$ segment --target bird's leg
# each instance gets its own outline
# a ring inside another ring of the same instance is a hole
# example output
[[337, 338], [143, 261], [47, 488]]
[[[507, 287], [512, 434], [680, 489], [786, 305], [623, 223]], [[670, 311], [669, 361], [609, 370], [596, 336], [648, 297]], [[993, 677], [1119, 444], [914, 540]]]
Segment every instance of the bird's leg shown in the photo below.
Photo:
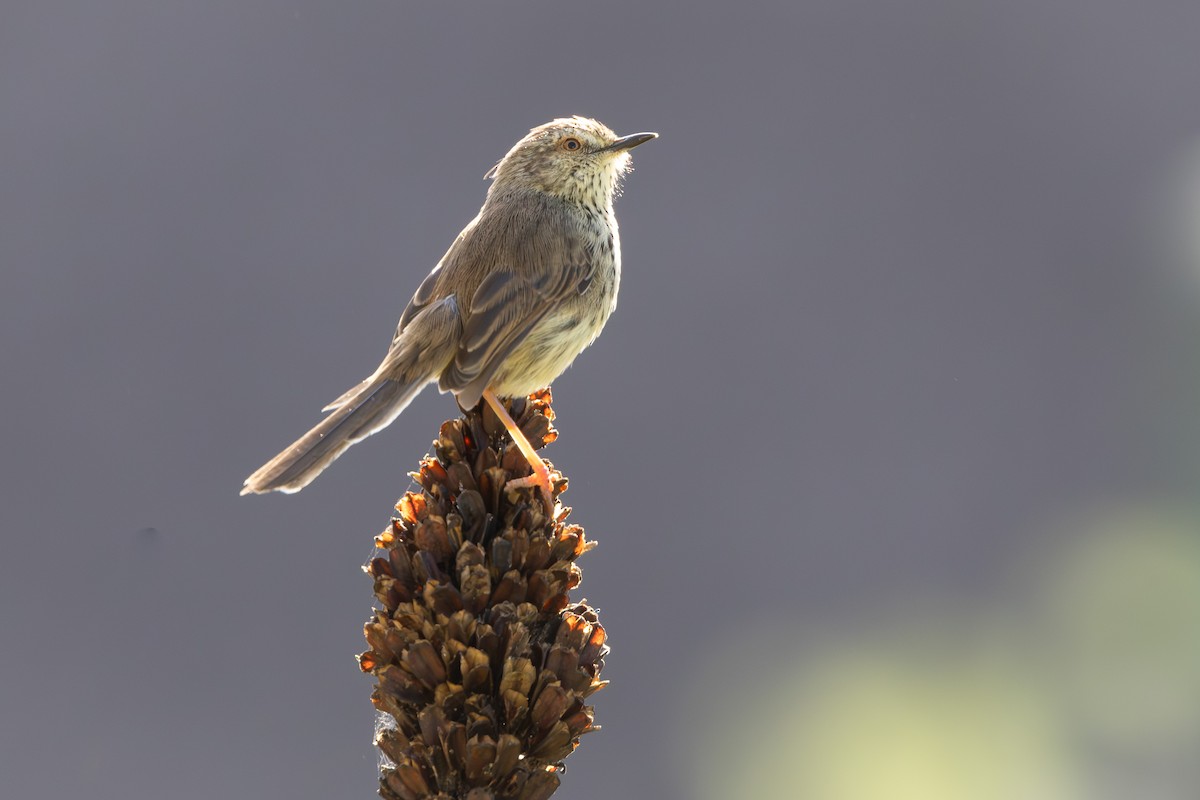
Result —
[[515, 479], [508, 482], [505, 487], [519, 487], [536, 486], [540, 488], [548, 509], [553, 510], [554, 504], [549, 469], [500, 401], [490, 388], [484, 391], [482, 396], [504, 425], [512, 439], [533, 469], [533, 474], [524, 478]]

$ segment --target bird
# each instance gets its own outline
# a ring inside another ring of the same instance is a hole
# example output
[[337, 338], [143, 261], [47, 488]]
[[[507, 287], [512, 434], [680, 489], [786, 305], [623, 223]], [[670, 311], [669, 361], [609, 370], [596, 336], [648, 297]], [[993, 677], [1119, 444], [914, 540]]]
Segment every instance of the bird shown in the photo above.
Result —
[[425, 387], [435, 382], [440, 392], [453, 394], [462, 410], [484, 401], [492, 408], [532, 467], [533, 473], [508, 485], [536, 486], [552, 508], [550, 471], [503, 406], [501, 398], [521, 397], [551, 384], [600, 334], [616, 305], [621, 271], [619, 233], [613, 206], [631, 162], [630, 150], [659, 136], [649, 131], [620, 137], [598, 120], [578, 116], [559, 118], [529, 130], [484, 177], [491, 180], [483, 205], [421, 284], [402, 313], [385, 356], [373, 373], [326, 406], [323, 420], [248, 477], [240, 494], [300, 491], [353, 444], [390, 425]]

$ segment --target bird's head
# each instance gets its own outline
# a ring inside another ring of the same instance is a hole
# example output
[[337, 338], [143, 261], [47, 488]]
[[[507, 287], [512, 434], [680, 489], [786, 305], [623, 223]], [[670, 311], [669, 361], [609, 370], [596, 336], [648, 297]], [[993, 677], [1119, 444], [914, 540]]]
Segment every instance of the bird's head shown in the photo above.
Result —
[[515, 145], [487, 175], [495, 179], [489, 195], [510, 188], [532, 188], [577, 204], [603, 210], [608, 208], [619, 189], [620, 179], [630, 168], [630, 149], [657, 137], [657, 133], [640, 133], [619, 137], [610, 128], [595, 120], [576, 116], [557, 119], [533, 129]]

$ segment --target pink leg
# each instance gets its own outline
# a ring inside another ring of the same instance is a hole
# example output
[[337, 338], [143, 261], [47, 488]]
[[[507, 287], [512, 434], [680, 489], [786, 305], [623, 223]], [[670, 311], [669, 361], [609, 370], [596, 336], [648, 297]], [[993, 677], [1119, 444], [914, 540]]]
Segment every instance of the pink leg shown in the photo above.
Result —
[[483, 391], [483, 397], [504, 425], [513, 441], [518, 447], [533, 469], [533, 474], [524, 478], [511, 480], [506, 486], [522, 487], [533, 486], [539, 487], [549, 510], [553, 510], [554, 504], [549, 469], [491, 389]]

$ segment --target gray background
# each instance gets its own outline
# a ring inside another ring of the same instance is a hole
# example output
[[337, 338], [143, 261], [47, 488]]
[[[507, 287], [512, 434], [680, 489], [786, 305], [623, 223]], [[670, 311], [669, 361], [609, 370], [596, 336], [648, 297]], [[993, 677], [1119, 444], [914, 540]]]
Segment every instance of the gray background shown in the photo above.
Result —
[[[531, 126], [564, 114], [594, 115], [621, 133], [655, 129], [662, 139], [639, 149], [618, 210], [626, 259], [620, 306], [603, 336], [554, 387], [561, 439], [546, 453], [572, 480], [565, 500], [601, 547], [584, 559], [583, 595], [599, 606], [613, 643], [595, 733], [569, 761], [562, 797], [701, 797], [698, 770], [762, 731], [705, 714], [822, 647], [817, 630], [848, 636], [973, 608], [987, 615], [1025, 593], [1012, 565], [1040, 562], [1056, 519], [1136, 503], [1176, 508], [1192, 494], [1195, 409], [1187, 174], [1200, 136], [1200, 5], [1193, 2], [1000, 2], [500, 3], [9, 0], [0, 16], [0, 370], [4, 380], [0, 520], [0, 793], [15, 798], [371, 797], [376, 781], [368, 682], [353, 662], [373, 597], [360, 566], [441, 421], [454, 412], [450, 399], [428, 391], [386, 432], [355, 448], [301, 495], [238, 498], [242, 478], [319, 418], [319, 408], [375, 367], [407, 298], [484, 198], [484, 172]], [[710, 695], [687, 687], [716, 669]], [[689, 733], [706, 722], [718, 732], [707, 744]]]

